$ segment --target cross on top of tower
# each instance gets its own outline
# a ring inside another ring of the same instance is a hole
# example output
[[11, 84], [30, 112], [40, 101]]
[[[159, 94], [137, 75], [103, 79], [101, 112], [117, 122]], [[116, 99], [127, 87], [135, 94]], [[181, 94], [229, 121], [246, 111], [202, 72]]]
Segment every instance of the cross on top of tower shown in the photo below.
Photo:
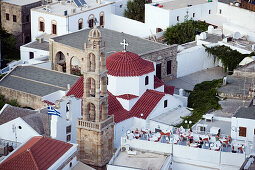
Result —
[[129, 45], [126, 41], [126, 39], [124, 39], [123, 42], [119, 43], [122, 45], [123, 45], [123, 52], [126, 52], [126, 47]]

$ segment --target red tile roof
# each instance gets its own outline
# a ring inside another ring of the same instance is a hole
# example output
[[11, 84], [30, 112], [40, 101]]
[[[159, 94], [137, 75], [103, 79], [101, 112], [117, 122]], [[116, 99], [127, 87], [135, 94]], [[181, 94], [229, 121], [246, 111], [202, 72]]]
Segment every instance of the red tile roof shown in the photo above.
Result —
[[107, 57], [106, 62], [106, 67], [108, 71], [107, 75], [108, 74], [114, 76], [121, 76], [125, 77], [132, 76], [139, 76], [155, 71], [154, 66], [152, 62], [142, 59], [140, 56], [134, 53], [130, 52], [117, 52]]
[[77, 81], [68, 92], [66, 95], [67, 96], [73, 95], [77, 98], [81, 98], [83, 97], [84, 87], [84, 76], [81, 76]]
[[55, 104], [47, 100], [43, 100], [44, 103], [51, 105], [55, 105]]
[[45, 170], [49, 168], [51, 166], [64, 154], [72, 147], [72, 144], [67, 143], [47, 137], [37, 136], [38, 137], [34, 137], [27, 142], [11, 155], [2, 163], [0, 165], [0, 169], [36, 169]]
[[[130, 111], [125, 110], [115, 96], [109, 92], [107, 93], [109, 94], [108, 98], [109, 108], [108, 106], [108, 111], [110, 115], [113, 114], [115, 122], [117, 123], [130, 118], [132, 117], [136, 117], [144, 119], [146, 119], [153, 110], [157, 105], [161, 99], [165, 96], [165, 93], [152, 90], [147, 90], [136, 103], [132, 108]], [[143, 114], [143, 116], [140, 115]]]
[[156, 76], [154, 76], [154, 89], [155, 89], [162, 86], [163, 85], [165, 84]]
[[158, 78], [159, 77], [154, 76], [154, 89], [155, 89], [162, 86], [163, 84], [164, 86], [164, 91], [166, 94], [170, 94], [173, 95], [174, 93], [175, 86], [170, 86], [166, 85], [163, 81]]
[[138, 97], [138, 96], [130, 94], [124, 94], [122, 95], [116, 96], [117, 98], [121, 98], [126, 100], [130, 100]]

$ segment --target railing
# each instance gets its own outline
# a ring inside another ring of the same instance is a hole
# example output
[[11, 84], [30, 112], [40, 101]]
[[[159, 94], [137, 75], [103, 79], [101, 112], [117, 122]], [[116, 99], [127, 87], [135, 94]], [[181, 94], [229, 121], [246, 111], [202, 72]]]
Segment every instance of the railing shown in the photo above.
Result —
[[241, 4], [241, 8], [242, 8], [253, 11], [255, 12], [255, 4], [250, 3], [246, 1], [242, 0]]
[[113, 116], [111, 116], [109, 117], [105, 120], [101, 122], [95, 122], [87, 121], [82, 119], [78, 119], [77, 127], [82, 128], [88, 129], [92, 130], [101, 131], [106, 127], [109, 125], [114, 123]]

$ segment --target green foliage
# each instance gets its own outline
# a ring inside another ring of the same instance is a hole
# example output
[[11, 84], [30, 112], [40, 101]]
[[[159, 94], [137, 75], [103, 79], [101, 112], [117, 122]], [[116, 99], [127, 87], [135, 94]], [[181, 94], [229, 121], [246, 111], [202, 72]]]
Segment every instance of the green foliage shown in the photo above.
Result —
[[1, 74], [0, 77], [0, 81], [5, 75], [7, 74]]
[[187, 16], [185, 20], [183, 23], [178, 23], [175, 25], [167, 29], [164, 36], [168, 44], [183, 44], [189, 42], [196, 40], [195, 39], [196, 32], [203, 32], [207, 30], [208, 28], [208, 24], [204, 22], [191, 20], [187, 20]]
[[2, 108], [6, 103], [11, 105], [14, 106], [19, 107], [19, 105], [17, 101], [18, 100], [7, 100], [4, 95], [0, 95], [0, 109], [2, 109]]
[[11, 62], [10, 61], [19, 59], [20, 58], [19, 54], [20, 55], [19, 49], [16, 48], [16, 37], [15, 39], [14, 35], [10, 34], [0, 26], [0, 34], [1, 44], [2, 60], [7, 60], [7, 62]]
[[225, 70], [225, 71], [229, 71], [231, 73], [245, 57], [252, 56], [254, 55], [254, 53], [246, 54], [242, 54], [236, 50], [233, 50], [229, 47], [222, 45], [221, 46], [207, 47], [204, 45], [203, 45], [205, 48], [207, 53], [212, 56], [214, 57], [214, 61], [216, 61], [216, 59], [221, 61]]
[[127, 4], [127, 9], [125, 9], [124, 14], [125, 17], [135, 20], [142, 22], [144, 22], [145, 12], [145, 4], [149, 2], [146, 0], [134, 0], [132, 1], [128, 1]]
[[188, 98], [188, 107], [190, 107], [194, 109], [191, 116], [183, 117], [182, 117], [184, 120], [181, 124], [177, 125], [180, 126], [186, 127], [187, 125], [183, 122], [186, 120], [191, 121], [192, 121], [192, 125], [199, 121], [202, 117], [204, 114], [213, 109], [221, 109], [221, 107], [219, 103], [218, 104], [219, 99], [217, 96], [217, 87], [220, 87], [221, 82], [222, 84], [222, 79], [218, 79], [220, 80], [206, 81], [196, 85], [194, 88], [194, 89], [190, 94]]

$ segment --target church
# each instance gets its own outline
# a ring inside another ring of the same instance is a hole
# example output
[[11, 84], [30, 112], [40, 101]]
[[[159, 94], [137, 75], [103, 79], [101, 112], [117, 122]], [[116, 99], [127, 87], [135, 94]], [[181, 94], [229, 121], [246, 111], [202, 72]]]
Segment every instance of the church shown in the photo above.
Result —
[[[65, 116], [65, 105], [69, 100], [68, 107], [68, 114], [74, 115], [75, 114], [81, 117], [76, 124], [73, 124], [72, 127], [77, 127], [77, 135], [76, 139], [79, 144], [81, 154], [86, 152], [90, 146], [88, 142], [96, 139], [102, 139], [105, 143], [114, 142], [114, 147], [117, 148], [120, 146], [120, 137], [124, 135], [128, 129], [135, 127], [142, 127], [149, 126], [150, 119], [168, 111], [185, 105], [187, 98], [174, 94], [174, 87], [168, 86], [156, 76], [156, 63], [143, 59], [138, 55], [127, 50], [128, 44], [124, 38], [122, 43], [123, 47], [122, 51], [116, 52], [106, 57], [100, 54], [105, 54], [105, 47], [102, 38], [101, 32], [97, 28], [93, 28], [89, 34], [88, 43], [86, 47], [87, 55], [84, 55], [84, 60], [85, 70], [82, 75], [61, 100], [56, 101], [65, 104], [61, 107], [56, 108]], [[56, 127], [63, 127], [65, 120], [60, 117], [54, 117], [51, 125], [60, 124]], [[61, 128], [55, 128], [54, 133], [56, 137], [64, 130]], [[54, 104], [57, 102], [48, 97], [48, 102]], [[73, 108], [83, 108], [79, 111], [72, 112]], [[75, 105], [73, 99], [81, 102]], [[115, 123], [114, 128], [112, 127], [113, 119]], [[83, 139], [89, 140], [86, 142], [81, 142]], [[93, 61], [91, 63], [91, 56], [94, 56]], [[94, 143], [91, 147], [95, 148]], [[96, 145], [100, 148], [102, 145]], [[99, 133], [97, 132], [101, 132], [101, 138]], [[84, 129], [88, 130], [85, 133]]]

